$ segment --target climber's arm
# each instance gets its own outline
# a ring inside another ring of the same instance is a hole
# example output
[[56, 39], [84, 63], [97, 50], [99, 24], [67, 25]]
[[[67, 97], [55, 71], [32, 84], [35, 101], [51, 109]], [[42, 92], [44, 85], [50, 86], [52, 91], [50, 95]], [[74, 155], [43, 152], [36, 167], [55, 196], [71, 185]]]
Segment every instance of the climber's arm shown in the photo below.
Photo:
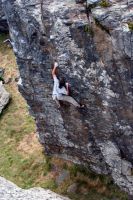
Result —
[[67, 94], [68, 96], [70, 92], [69, 89], [69, 83], [66, 83], [66, 86]]
[[53, 79], [55, 75], [56, 77], [56, 69], [58, 65], [58, 63], [56, 61], [54, 64], [54, 68], [52, 70], [52, 75]]

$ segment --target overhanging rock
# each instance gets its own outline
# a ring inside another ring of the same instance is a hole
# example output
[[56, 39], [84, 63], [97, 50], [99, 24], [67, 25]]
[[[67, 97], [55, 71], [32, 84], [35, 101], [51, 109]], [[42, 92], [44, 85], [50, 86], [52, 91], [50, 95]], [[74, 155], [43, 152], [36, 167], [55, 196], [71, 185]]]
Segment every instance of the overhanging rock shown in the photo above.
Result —
[[[43, 1], [37, 0], [31, 0], [27, 1], [23, 0], [3, 0], [3, 5], [9, 24], [13, 47], [16, 55], [21, 77], [20, 91], [26, 99], [32, 113], [35, 118], [40, 141], [44, 145], [46, 153], [50, 155], [57, 155], [77, 163], [81, 163], [91, 167], [96, 173], [111, 174], [114, 180], [119, 186], [133, 195], [133, 178], [132, 174], [133, 156], [133, 126], [132, 122], [133, 118], [133, 97], [132, 90], [133, 86], [132, 79], [133, 75], [132, 60], [133, 45], [132, 32], [129, 28], [126, 20], [129, 12], [132, 16], [132, 4], [128, 5], [124, 1], [113, 1], [110, 7], [104, 8], [98, 6], [92, 10], [92, 15], [87, 15], [86, 9], [81, 3], [77, 5], [74, 1], [66, 0], [47, 0]], [[51, 65], [55, 58], [59, 63], [59, 70], [60, 74], [66, 77], [71, 84], [73, 97], [79, 102], [86, 104], [86, 110], [79, 110], [71, 105], [63, 103], [60, 110], [52, 99], [52, 93], [53, 81], [51, 77]], [[126, 174], [124, 169], [128, 169], [128, 173]], [[90, 16], [93, 23], [90, 24]]]

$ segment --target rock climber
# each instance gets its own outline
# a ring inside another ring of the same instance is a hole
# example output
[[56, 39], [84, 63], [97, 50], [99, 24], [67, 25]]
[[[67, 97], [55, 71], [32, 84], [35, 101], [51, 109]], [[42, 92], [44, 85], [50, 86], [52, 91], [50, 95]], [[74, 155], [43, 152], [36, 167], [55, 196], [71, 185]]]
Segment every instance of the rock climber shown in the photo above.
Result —
[[75, 107], [82, 108], [84, 107], [84, 105], [80, 105], [74, 98], [69, 95], [70, 90], [69, 89], [69, 84], [66, 82], [64, 77], [63, 77], [59, 80], [57, 77], [57, 71], [58, 63], [56, 62], [55, 61], [54, 66], [52, 70], [52, 75], [54, 82], [53, 91], [52, 96], [54, 101], [55, 100], [59, 108], [60, 106], [60, 102], [58, 101], [62, 100], [60, 101], [65, 101], [70, 103], [74, 105]]

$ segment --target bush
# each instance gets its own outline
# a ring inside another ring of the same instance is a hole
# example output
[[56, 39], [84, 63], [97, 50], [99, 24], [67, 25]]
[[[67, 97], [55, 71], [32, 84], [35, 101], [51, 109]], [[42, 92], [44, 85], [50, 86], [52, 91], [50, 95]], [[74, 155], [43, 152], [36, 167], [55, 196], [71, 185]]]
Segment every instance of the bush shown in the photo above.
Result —
[[51, 161], [51, 157], [50, 156], [46, 156], [46, 159], [45, 168], [47, 172], [51, 172], [50, 171], [52, 167]]
[[84, 28], [84, 31], [90, 35], [93, 36], [94, 34], [92, 27], [88, 25], [87, 24]]
[[110, 4], [108, 0], [103, 0], [98, 4], [102, 7], [106, 7], [105, 8], [110, 6]]
[[133, 22], [128, 22], [128, 27], [130, 31], [133, 31]]
[[71, 176], [72, 176], [76, 177], [78, 172], [84, 175], [85, 176], [89, 176], [90, 175], [90, 171], [85, 167], [82, 165], [81, 165], [76, 164], [72, 165], [69, 169]]

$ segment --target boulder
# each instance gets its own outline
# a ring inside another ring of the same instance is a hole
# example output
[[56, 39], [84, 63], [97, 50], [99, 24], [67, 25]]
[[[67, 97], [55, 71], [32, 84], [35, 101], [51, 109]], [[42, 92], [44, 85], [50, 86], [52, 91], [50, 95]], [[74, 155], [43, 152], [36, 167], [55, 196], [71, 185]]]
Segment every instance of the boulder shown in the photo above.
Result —
[[76, 193], [76, 192], [78, 188], [78, 184], [76, 183], [74, 183], [68, 187], [67, 192], [68, 193]]
[[69, 172], [70, 171], [64, 170], [62, 171], [61, 171], [59, 175], [56, 179], [57, 186], [58, 185], [60, 185], [62, 183], [64, 183], [62, 182], [69, 178], [70, 175]]
[[0, 114], [1, 114], [3, 110], [9, 102], [10, 98], [10, 94], [6, 91], [2, 82], [1, 80], [0, 82]]
[[0, 177], [0, 199], [3, 200], [71, 200], [68, 198], [66, 198], [62, 196], [58, 195], [55, 193], [49, 190], [47, 190], [40, 188], [33, 188], [26, 190], [20, 188], [11, 182], [2, 177]]

